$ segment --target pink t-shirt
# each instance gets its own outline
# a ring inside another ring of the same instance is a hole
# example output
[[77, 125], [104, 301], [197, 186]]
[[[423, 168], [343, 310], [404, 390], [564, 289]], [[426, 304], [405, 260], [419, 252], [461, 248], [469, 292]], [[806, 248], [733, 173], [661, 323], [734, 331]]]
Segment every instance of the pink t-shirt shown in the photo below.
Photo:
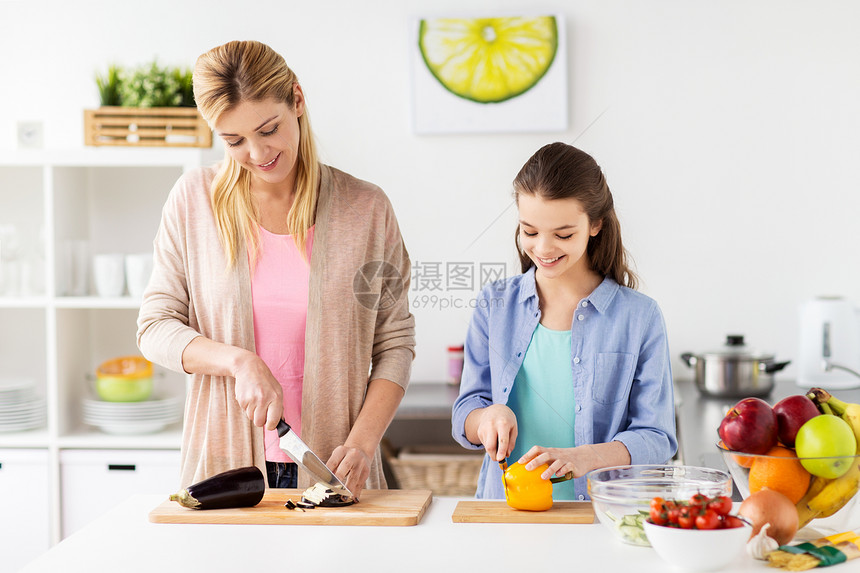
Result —
[[[284, 403], [284, 418], [297, 434], [301, 436], [301, 413], [306, 319], [307, 315], [309, 280], [309, 263], [313, 238], [313, 227], [309, 230], [307, 242], [307, 260], [301, 256], [292, 235], [277, 235], [260, 227], [260, 245], [256, 267], [251, 269], [251, 283], [256, 351], [282, 386]], [[284, 462], [293, 461], [279, 448], [277, 431], [265, 430], [265, 448], [266, 460]]]

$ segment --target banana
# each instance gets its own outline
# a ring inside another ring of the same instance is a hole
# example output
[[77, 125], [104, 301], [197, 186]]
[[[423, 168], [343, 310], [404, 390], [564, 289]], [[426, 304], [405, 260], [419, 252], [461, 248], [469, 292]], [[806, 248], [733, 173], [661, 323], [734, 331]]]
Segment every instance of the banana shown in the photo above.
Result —
[[808, 506], [809, 501], [818, 495], [831, 480], [817, 476], [813, 476], [809, 487], [802, 499], [797, 502], [796, 507], [798, 514], [798, 529], [802, 528], [806, 525], [813, 519], [820, 516], [819, 512], [811, 510]]
[[836, 398], [831, 395], [830, 399], [826, 403], [830, 406], [834, 413], [840, 417], [850, 425], [854, 435], [860, 449], [860, 404], [844, 402]]
[[[860, 456], [856, 456], [848, 471], [838, 478], [829, 481], [820, 492], [808, 501], [806, 510], [818, 513], [817, 517], [828, 517], [843, 507], [860, 489]], [[835, 415], [839, 416], [851, 427], [858, 449], [860, 449], [860, 404], [846, 403], [834, 397], [827, 391], [819, 388], [812, 388], [808, 394], [817, 404], [829, 406]]]
[[857, 492], [860, 487], [860, 457], [856, 457], [848, 471], [838, 478], [831, 480], [822, 490], [819, 494], [811, 499], [808, 503], [809, 510], [816, 512], [820, 515], [826, 512], [830, 514], [834, 513], [843, 507]]

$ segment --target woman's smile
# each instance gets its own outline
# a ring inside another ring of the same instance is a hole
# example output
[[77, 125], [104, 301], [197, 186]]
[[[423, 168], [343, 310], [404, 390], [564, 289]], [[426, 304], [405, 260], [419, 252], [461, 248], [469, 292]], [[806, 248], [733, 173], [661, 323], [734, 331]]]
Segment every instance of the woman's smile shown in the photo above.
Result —
[[269, 171], [273, 169], [277, 166], [277, 163], [282, 153], [278, 153], [272, 160], [267, 163], [258, 166], [261, 170], [265, 171]]

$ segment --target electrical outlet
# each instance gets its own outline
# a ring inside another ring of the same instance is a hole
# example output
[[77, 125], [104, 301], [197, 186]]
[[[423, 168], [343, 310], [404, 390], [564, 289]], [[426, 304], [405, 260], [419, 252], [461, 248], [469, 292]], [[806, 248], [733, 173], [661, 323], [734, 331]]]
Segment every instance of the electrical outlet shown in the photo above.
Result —
[[17, 135], [19, 148], [36, 149], [41, 149], [43, 146], [43, 126], [42, 122], [36, 121], [20, 121], [17, 125]]

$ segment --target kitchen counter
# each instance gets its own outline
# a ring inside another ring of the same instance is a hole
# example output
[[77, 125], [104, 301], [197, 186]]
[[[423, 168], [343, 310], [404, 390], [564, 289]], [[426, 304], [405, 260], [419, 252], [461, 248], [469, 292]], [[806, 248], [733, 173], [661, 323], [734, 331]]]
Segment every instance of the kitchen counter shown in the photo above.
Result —
[[[652, 549], [627, 545], [616, 539], [602, 523], [561, 525], [452, 523], [451, 516], [459, 498], [434, 497], [420, 524], [409, 527], [264, 525], [189, 525], [149, 523], [147, 514], [166, 499], [158, 495], [134, 495], [66, 539], [21, 570], [25, 573], [45, 572], [138, 571], [186, 572], [207, 571], [336, 571], [434, 573], [441, 571], [474, 573], [494, 568], [519, 571], [546, 568], [549, 559], [555, 567], [580, 571], [628, 571], [634, 562], [637, 573], [664, 573], [668, 567]], [[728, 570], [739, 572], [772, 570], [763, 562], [755, 561], [743, 554]]]
[[[158, 495], [134, 495], [66, 539], [27, 566], [24, 572], [87, 571], [186, 571], [267, 570], [279, 563], [292, 570], [331, 571], [343, 569], [367, 571], [437, 572], [441, 569], [473, 572], [488, 569], [495, 559], [507, 569], [534, 568], [542, 562], [538, 552], [525, 548], [565, 548], [553, 554], [554, 562], [584, 571], [614, 571], [628, 568], [635, 559], [637, 573], [665, 571], [667, 567], [652, 550], [623, 544], [612, 536], [602, 524], [574, 525], [475, 524], [455, 523], [450, 519], [459, 498], [435, 497], [419, 525], [408, 527], [261, 525], [182, 525], [149, 523], [147, 514], [166, 498]], [[739, 400], [702, 397], [692, 381], [676, 381], [681, 457], [685, 464], [725, 468], [716, 447], [717, 429], [725, 412]], [[413, 385], [398, 413], [402, 420], [450, 420], [450, 404], [456, 396], [456, 388], [442, 385]], [[790, 381], [778, 381], [772, 393], [764, 399], [772, 404], [786, 396], [806, 391]], [[728, 570], [741, 572], [771, 570], [766, 565], [743, 556]], [[860, 403], [860, 390], [838, 390], [836, 395], [848, 401]]]

